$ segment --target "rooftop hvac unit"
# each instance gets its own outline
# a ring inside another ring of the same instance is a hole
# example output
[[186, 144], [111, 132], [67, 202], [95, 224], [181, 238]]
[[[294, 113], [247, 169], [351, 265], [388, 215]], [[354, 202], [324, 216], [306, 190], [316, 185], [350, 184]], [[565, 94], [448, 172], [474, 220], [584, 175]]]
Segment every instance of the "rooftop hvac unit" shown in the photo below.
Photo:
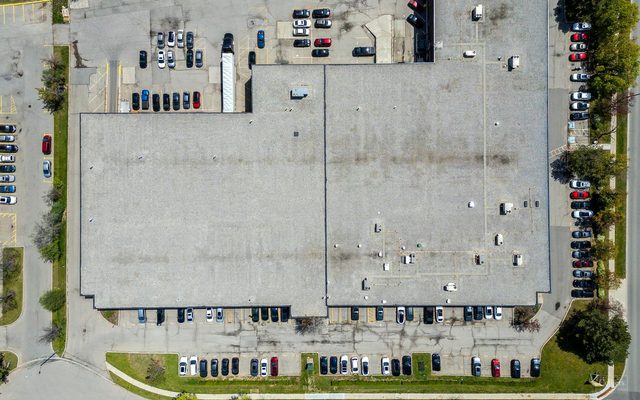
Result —
[[362, 290], [367, 291], [365, 290], [370, 290], [370, 286], [367, 278], [364, 278], [362, 282]]

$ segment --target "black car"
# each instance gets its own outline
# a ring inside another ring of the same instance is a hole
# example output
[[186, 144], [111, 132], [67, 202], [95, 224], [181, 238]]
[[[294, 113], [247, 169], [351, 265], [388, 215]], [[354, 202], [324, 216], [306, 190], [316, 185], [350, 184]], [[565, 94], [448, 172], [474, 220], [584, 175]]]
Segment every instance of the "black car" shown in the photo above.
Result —
[[405, 375], [411, 375], [412, 373], [412, 361], [411, 356], [403, 356], [402, 359], [402, 373]]
[[322, 356], [321, 358], [320, 356], [320, 374], [322, 375], [326, 375], [328, 372], [328, 360], [326, 356]]
[[186, 91], [184, 92], [183, 93], [183, 109], [187, 110], [188, 109], [190, 108], [190, 92]]
[[424, 24], [422, 20], [418, 15], [414, 14], [410, 14], [406, 19], [407, 22], [415, 28], [421, 28]]
[[248, 65], [251, 70], [252, 66], [256, 64], [256, 52], [254, 51], [250, 51], [248, 55]]
[[152, 95], [153, 111], [155, 112], [159, 112], [160, 110], [160, 98], [159, 94], [154, 94]]
[[258, 322], [259, 320], [259, 309], [256, 307], [252, 307], [251, 313], [251, 317], [253, 322]]
[[332, 24], [332, 21], [329, 19], [317, 19], [314, 24], [315, 28], [326, 29], [327, 29], [331, 28]]
[[139, 93], [135, 92], [133, 93], [132, 94], [132, 109], [136, 111], [138, 111], [140, 108], [140, 97]]
[[399, 360], [394, 358], [393, 360], [392, 358], [391, 365], [392, 375], [395, 376], [399, 376], [400, 374], [400, 362]]
[[295, 18], [309, 18], [311, 13], [310, 12], [309, 10], [305, 9], [298, 9], [294, 10], [292, 15], [294, 19]]
[[180, 94], [177, 92], [173, 92], [172, 98], [173, 102], [173, 110], [176, 111], [180, 110]]
[[312, 53], [312, 57], [328, 57], [330, 53], [329, 50], [330, 49], [313, 49], [311, 55]]
[[572, 201], [570, 206], [571, 206], [572, 209], [589, 209], [590, 205], [590, 202], [586, 201]]
[[278, 322], [279, 320], [279, 309], [276, 307], [271, 307], [271, 321], [274, 322]]
[[207, 368], [208, 364], [206, 358], [205, 360], [204, 358], [200, 360], [199, 370], [200, 377], [204, 377], [203, 378], [207, 377], [208, 373], [208, 369]]
[[281, 321], [284, 323], [288, 322], [288, 321], [290, 317], [290, 309], [287, 305], [287, 307], [282, 307], [281, 310]]
[[531, 360], [531, 369], [530, 373], [531, 377], [538, 377], [540, 376], [541, 368], [541, 364], [540, 359], [536, 358], [535, 358]]
[[238, 357], [234, 357], [232, 358], [231, 367], [231, 371], [233, 375], [238, 375], [239, 371], [239, 359]]
[[186, 35], [186, 46], [188, 50], [193, 49], [194, 43], [194, 36], [193, 32], [189, 31], [188, 31]]
[[435, 371], [440, 371], [441, 369], [441, 359], [439, 353], [433, 353], [432, 356], [432, 370]]
[[376, 321], [383, 321], [384, 315], [384, 308], [381, 306], [377, 306], [376, 309]]
[[464, 321], [466, 321], [468, 322], [473, 320], [473, 307], [469, 306], [465, 306], [464, 309]]
[[168, 93], [164, 93], [166, 94], [163, 94], [163, 110], [165, 111], [169, 111], [171, 106], [170, 103], [170, 96]]
[[354, 321], [358, 321], [359, 319], [359, 308], [358, 306], [355, 306], [351, 307], [351, 320]]
[[338, 360], [337, 356], [331, 356], [329, 360], [329, 370], [331, 374], [336, 374], [338, 369]]
[[222, 359], [221, 372], [222, 376], [227, 376], [229, 373], [229, 362], [228, 358], [224, 358]]
[[413, 321], [414, 319], [414, 308], [410, 306], [409, 306], [407, 307], [406, 308], [406, 321]]
[[293, 46], [296, 47], [310, 47], [311, 45], [311, 40], [309, 39], [296, 39], [295, 41], [294, 39]]
[[575, 289], [571, 291], [571, 296], [574, 298], [590, 298], [594, 296], [594, 291], [592, 290], [585, 290]]
[[222, 48], [222, 52], [225, 53], [234, 53], [234, 38], [233, 34], [229, 33], [225, 33], [223, 40]]
[[9, 173], [17, 171], [15, 165], [0, 165], [0, 172]]
[[[331, 16], [331, 12], [330, 9], [326, 8], [321, 8], [323, 9], [314, 9], [312, 13], [313, 18], [327, 18]], [[307, 16], [299, 18], [308, 18], [308, 13]], [[308, 12], [308, 10], [303, 10], [306, 11]], [[294, 14], [294, 18], [296, 18], [295, 16]]]
[[482, 320], [484, 316], [484, 307], [480, 306], [475, 306], [474, 309], [474, 319], [477, 320]]
[[259, 370], [259, 363], [258, 359], [254, 358], [251, 360], [250, 367], [250, 374], [255, 377], [258, 376]]
[[424, 316], [423, 316], [425, 325], [426, 324], [433, 324], [434, 322], [434, 307], [430, 306], [426, 306], [428, 307], [424, 307], [423, 312]]
[[158, 327], [159, 326], [165, 321], [165, 310], [163, 309], [157, 309], [157, 319], [156, 323]]
[[192, 49], [188, 49], [186, 53], [186, 67], [188, 68], [192, 68], [193, 66], [194, 57], [194, 53]]
[[218, 361], [215, 357], [214, 359], [211, 359], [211, 376], [214, 377], [218, 376]]
[[270, 318], [269, 317], [268, 307], [261, 307], [260, 310], [261, 315], [261, 319], [262, 321], [266, 321]]
[[592, 235], [591, 231], [583, 230], [581, 231], [573, 231], [572, 233], [572, 237], [575, 238], [588, 238], [592, 237]]
[[143, 69], [147, 67], [147, 52], [143, 50], [140, 50], [139, 55], [139, 64], [140, 68], [144, 68]]
[[355, 47], [352, 52], [352, 56], [355, 57], [359, 57], [374, 56], [375, 54], [375, 48], [373, 47]]
[[1, 125], [0, 126], [0, 132], [3, 133], [15, 133], [16, 131], [16, 125], [3, 124]]
[[591, 248], [591, 242], [589, 241], [575, 241], [571, 242], [571, 248], [574, 249], [586, 249]]
[[5, 144], [1, 144], [0, 147], [0, 152], [10, 153], [14, 153], [18, 151], [19, 149], [17, 145]]
[[177, 311], [177, 322], [180, 323], [184, 323], [185, 319], [185, 309], [183, 308], [179, 308]]
[[511, 377], [516, 379], [521, 377], [521, 370], [520, 361], [516, 359], [512, 359], [510, 365]]
[[590, 279], [575, 279], [577, 280], [573, 280], [573, 287], [577, 288], [588, 289], [595, 289], [595, 285], [596, 286], [594, 281]]
[[581, 120], [587, 120], [589, 117], [589, 113], [587, 112], [572, 112], [570, 115], [570, 120], [574, 121]]

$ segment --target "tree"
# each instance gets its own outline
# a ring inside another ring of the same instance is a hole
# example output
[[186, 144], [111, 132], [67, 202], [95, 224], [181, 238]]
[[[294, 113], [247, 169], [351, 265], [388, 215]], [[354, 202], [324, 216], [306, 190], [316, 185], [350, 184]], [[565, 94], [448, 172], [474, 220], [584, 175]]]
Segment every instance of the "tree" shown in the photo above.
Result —
[[46, 67], [42, 73], [42, 79], [43, 87], [37, 89], [39, 97], [44, 103], [44, 108], [52, 113], [61, 109], [64, 103], [66, 87], [65, 65], [59, 58], [53, 57], [50, 59], [45, 61]]
[[609, 177], [620, 176], [626, 172], [626, 158], [623, 156], [616, 157], [609, 152], [595, 147], [587, 146], [582, 146], [567, 154], [568, 165], [571, 172], [579, 178], [589, 180], [594, 187], [599, 188], [608, 184]]
[[54, 312], [60, 309], [64, 306], [65, 302], [65, 291], [59, 288], [55, 288], [46, 292], [40, 297], [39, 301], [43, 308], [49, 311]]
[[603, 271], [598, 271], [596, 274], [595, 280], [598, 287], [608, 290], [612, 289], [616, 289], [620, 287], [621, 283], [621, 279], [614, 273], [616, 272], [606, 269], [601, 270]]
[[516, 330], [520, 332], [526, 331], [529, 332], [538, 332], [540, 329], [540, 324], [538, 320], [533, 318], [537, 312], [537, 306], [522, 306], [520, 307], [515, 307], [514, 312], [514, 317], [511, 323], [512, 327]]
[[315, 333], [322, 326], [323, 322], [323, 318], [313, 317], [305, 317], [296, 319], [296, 323], [295, 328], [296, 333], [303, 335], [307, 333]]
[[8, 280], [16, 275], [20, 268], [19, 262], [20, 260], [20, 254], [17, 250], [13, 249], [6, 249], [3, 253], [2, 261], [0, 267], [2, 271], [2, 275], [4, 280]]
[[175, 400], [197, 400], [197, 396], [194, 394], [183, 392], [176, 397], [175, 396]]
[[606, 209], [601, 211], [600, 211], [593, 216], [592, 221], [595, 231], [601, 233], [605, 232], [610, 227], [615, 224], [620, 223], [624, 217], [621, 212], [615, 209]]
[[38, 339], [42, 342], [47, 342], [51, 343], [57, 339], [61, 336], [62, 332], [61, 328], [55, 323], [52, 323], [51, 326], [43, 329], [43, 335]]
[[148, 381], [156, 384], [164, 380], [165, 371], [165, 367], [160, 363], [160, 361], [152, 357], [148, 365], [147, 370], [147, 374], [145, 378]]
[[610, 259], [615, 257], [616, 253], [616, 248], [615, 243], [608, 239], [601, 240], [597, 240], [593, 243], [593, 247], [591, 249], [592, 256], [597, 260], [606, 261]]
[[0, 352], [0, 381], [6, 384], [8, 380], [8, 376], [11, 369], [11, 365], [9, 365], [9, 362], [4, 360], [4, 353]]
[[4, 296], [0, 297], [0, 303], [2, 303], [2, 308], [3, 312], [6, 312], [15, 309], [17, 306], [16, 292], [13, 290], [9, 290]]
[[593, 193], [591, 204], [591, 208], [596, 213], [602, 210], [613, 208], [618, 208], [622, 206], [626, 198], [626, 193], [616, 191], [607, 186], [605, 186], [598, 191]]

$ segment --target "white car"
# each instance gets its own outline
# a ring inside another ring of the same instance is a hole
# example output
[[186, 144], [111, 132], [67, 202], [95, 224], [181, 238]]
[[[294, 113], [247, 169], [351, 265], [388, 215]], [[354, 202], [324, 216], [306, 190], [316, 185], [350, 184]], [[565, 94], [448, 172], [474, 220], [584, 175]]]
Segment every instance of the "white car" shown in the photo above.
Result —
[[191, 356], [189, 360], [190, 375], [193, 376], [197, 374], [198, 364], [198, 360], [197, 356]]
[[396, 314], [398, 324], [404, 324], [405, 320], [405, 307], [401, 306], [400, 306], [398, 307], [397, 308], [397, 316]]
[[570, 187], [576, 189], [585, 189], [590, 188], [590, 183], [589, 181], [575, 180], [575, 179], [570, 181]]
[[593, 217], [594, 214], [593, 211], [589, 210], [577, 210], [572, 212], [572, 217], [578, 219], [585, 218], [589, 218]]
[[13, 155], [1, 155], [0, 158], [0, 162], [5, 163], [11, 163], [15, 162], [15, 156]]
[[268, 372], [268, 366], [267, 359], [265, 359], [263, 358], [260, 363], [260, 374], [262, 377], [266, 377]]
[[591, 24], [586, 22], [577, 22], [572, 25], [572, 31], [577, 32], [589, 31], [591, 28]]
[[223, 308], [219, 307], [216, 310], [216, 322], [221, 323], [225, 322], [224, 321], [224, 319]]
[[588, 47], [585, 43], [574, 43], [570, 45], [570, 50], [573, 51], [586, 51]]
[[476, 56], [476, 51], [474, 50], [466, 50], [468, 51], [464, 51], [463, 56], [466, 58], [472, 58]]
[[311, 24], [310, 20], [308, 19], [297, 19], [293, 21], [293, 27], [296, 28], [310, 28]]
[[353, 374], [359, 374], [359, 361], [358, 357], [354, 356], [351, 359], [351, 370]]
[[193, 321], [193, 308], [187, 308], [186, 315], [188, 323]]
[[177, 44], [178, 48], [183, 48], [184, 46], [184, 31], [182, 30], [178, 30], [177, 35]]
[[348, 358], [346, 355], [342, 355], [340, 359], [340, 373], [343, 374], [347, 374], [348, 372]]
[[175, 68], [176, 64], [173, 50], [168, 50], [167, 55], [167, 64], [169, 68]]
[[436, 320], [438, 323], [442, 323], [444, 322], [443, 307], [441, 306], [436, 306], [436, 310], [435, 308], [436, 314]]
[[309, 30], [308, 28], [296, 28], [294, 29], [293, 30], [293, 36], [309, 36], [310, 31]]
[[158, 58], [157, 56], [158, 64], [159, 68], [164, 69], [166, 64], [165, 61], [165, 54], [164, 50], [159, 50], [158, 53]]
[[502, 246], [504, 243], [503, 235], [501, 234], [496, 234], [495, 238], [495, 242], [496, 246]]
[[0, 142], [14, 142], [15, 140], [15, 136], [13, 135], [0, 135]]
[[369, 374], [369, 361], [368, 357], [364, 356], [361, 360], [362, 366], [362, 375], [364, 376], [368, 376]]
[[0, 204], [14, 205], [17, 201], [17, 198], [14, 196], [0, 196]]
[[444, 287], [445, 291], [449, 291], [453, 292], [457, 291], [457, 287], [456, 283], [450, 282], [451, 283], [446, 283], [448, 284]]
[[206, 310], [206, 319], [208, 322], [212, 322], [213, 320], [213, 314], [214, 312], [212, 307], [207, 307]]
[[179, 364], [179, 376], [185, 376], [187, 372], [187, 358], [186, 356], [182, 356], [180, 359]]
[[571, 95], [571, 100], [575, 101], [579, 101], [583, 100], [587, 101], [591, 100], [591, 93], [587, 92], [583, 92], [577, 91], [579, 92], [573, 92]]
[[501, 320], [502, 318], [502, 307], [500, 306], [495, 306], [494, 312], [494, 316], [495, 320]]
[[570, 109], [574, 111], [588, 110], [590, 106], [590, 104], [585, 102], [575, 102], [570, 105]]
[[590, 80], [592, 76], [589, 74], [582, 74], [576, 73], [570, 75], [570, 80], [576, 82], [584, 82]]
[[175, 45], [175, 32], [169, 30], [167, 40], [167, 45], [170, 47], [174, 47]]
[[485, 309], [485, 319], [493, 319], [493, 307], [491, 306], [486, 306]]
[[382, 375], [390, 375], [390, 361], [388, 357], [383, 357], [381, 361], [381, 369]]
[[15, 176], [13, 175], [1, 175], [0, 178], [0, 182], [6, 183], [11, 182], [15, 182]]

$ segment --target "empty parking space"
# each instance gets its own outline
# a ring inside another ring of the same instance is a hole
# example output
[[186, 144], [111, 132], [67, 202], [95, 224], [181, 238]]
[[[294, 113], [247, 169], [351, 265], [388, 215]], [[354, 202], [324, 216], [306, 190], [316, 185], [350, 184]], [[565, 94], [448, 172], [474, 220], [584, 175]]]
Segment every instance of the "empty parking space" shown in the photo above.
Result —
[[26, 2], [11, 4], [0, 5], [0, 22], [4, 25], [21, 25], [39, 23], [45, 22], [47, 19], [47, 9], [46, 4], [48, 0], [40, 1]]

